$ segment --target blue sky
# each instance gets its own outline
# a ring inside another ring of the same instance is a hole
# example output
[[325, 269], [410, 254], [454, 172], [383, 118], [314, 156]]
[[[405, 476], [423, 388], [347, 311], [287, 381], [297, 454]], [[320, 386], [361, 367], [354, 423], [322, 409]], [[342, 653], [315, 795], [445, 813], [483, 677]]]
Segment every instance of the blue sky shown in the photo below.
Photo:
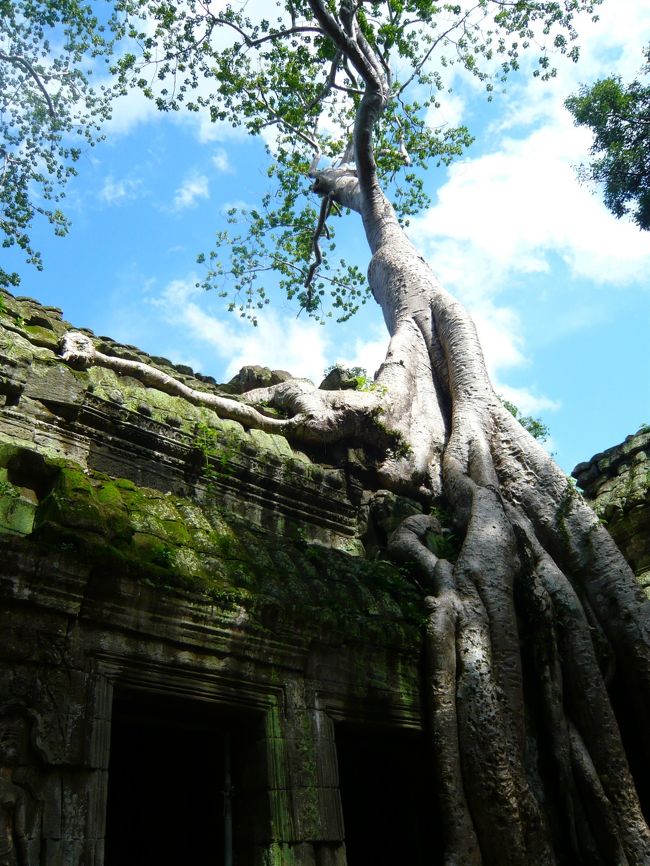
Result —
[[[608, 215], [598, 196], [576, 181], [574, 166], [586, 158], [591, 136], [573, 126], [562, 101], [582, 83], [614, 71], [631, 80], [642, 63], [641, 47], [650, 41], [650, 7], [645, 0], [605, 0], [600, 22], [583, 28], [581, 62], [560, 64], [558, 77], [546, 85], [523, 74], [489, 105], [480, 89], [459, 72], [434, 122], [467, 123], [477, 139], [464, 158], [448, 169], [432, 169], [427, 179], [433, 206], [412, 223], [411, 234], [445, 285], [466, 303], [476, 320], [496, 389], [526, 412], [541, 416], [552, 430], [551, 448], [566, 471], [650, 421], [650, 235]], [[225, 310], [223, 299], [195, 289], [197, 253], [209, 250], [226, 208], [236, 202], [255, 203], [265, 186], [265, 162], [262, 144], [193, 116], [161, 116], [134, 92], [118, 103], [104, 143], [85, 154], [63, 204], [74, 225], [68, 238], [54, 238], [46, 225], [33, 233], [46, 267], [40, 274], [22, 263], [18, 255], [3, 253], [6, 267], [22, 274], [21, 293], [61, 307], [67, 320], [227, 381], [245, 363], [259, 363], [319, 380], [325, 367], [338, 361], [376, 369], [388, 342], [379, 310], [369, 303], [356, 319], [344, 325], [313, 323], [277, 296], [256, 330]], [[354, 216], [342, 242], [364, 268], [368, 257]]]

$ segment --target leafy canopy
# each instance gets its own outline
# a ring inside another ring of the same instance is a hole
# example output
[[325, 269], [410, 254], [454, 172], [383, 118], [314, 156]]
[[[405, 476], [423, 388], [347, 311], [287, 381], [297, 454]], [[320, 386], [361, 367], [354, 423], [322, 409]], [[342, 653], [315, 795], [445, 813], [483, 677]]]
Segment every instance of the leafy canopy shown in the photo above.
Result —
[[[650, 230], [650, 85], [637, 80], [625, 86], [619, 77], [611, 77], [598, 81], [590, 87], [583, 86], [577, 95], [571, 96], [565, 104], [574, 117], [576, 124], [590, 127], [594, 134], [594, 141], [590, 151], [594, 158], [588, 166], [581, 169], [582, 177], [603, 185], [605, 204], [612, 213], [619, 218], [629, 213], [641, 229]], [[641, 77], [650, 77], [650, 45], [645, 50], [646, 62], [641, 71]]]
[[187, 0], [180, 4], [158, 0], [118, 0], [118, 8], [124, 19], [121, 34], [131, 45], [115, 66], [123, 88], [137, 86], [163, 110], [207, 111], [211, 119], [263, 137], [269, 155], [268, 190], [256, 208], [230, 210], [227, 229], [217, 234], [216, 249], [198, 260], [206, 265], [204, 287], [218, 289], [241, 315], [253, 319], [269, 300], [265, 286], [269, 271], [275, 271], [288, 298], [295, 298], [309, 314], [347, 319], [366, 300], [367, 288], [362, 271], [336, 256], [336, 233], [343, 210], [332, 202], [324, 202], [319, 212], [309, 179], [319, 168], [351, 162], [354, 123], [364, 86], [352, 59], [326, 35], [314, 10], [326, 9], [340, 26], [365, 40], [389, 86], [389, 99], [373, 131], [374, 156], [379, 178], [403, 223], [429, 203], [422, 180], [426, 168], [451, 162], [472, 140], [466, 128], [449, 128], [435, 114], [458, 69], [475, 77], [489, 92], [519, 66], [521, 52], [536, 51], [540, 60], [535, 74], [547, 79], [555, 73], [549, 58], [554, 50], [577, 60], [575, 17], [580, 12], [592, 13], [600, 0], [564, 0], [560, 2], [530, 2], [526, 0], [469, 0], [439, 4], [428, 0], [387, 0], [355, 3], [350, 0], [278, 0], [274, 3], [206, 3], [201, 0]]
[[[51, 223], [57, 235], [66, 235], [70, 223], [56, 204], [64, 197], [64, 187], [84, 149], [94, 144], [100, 136], [101, 123], [109, 114], [109, 93], [101, 89], [93, 89], [89, 84], [90, 67], [99, 57], [109, 55], [111, 43], [91, 6], [75, 0], [0, 0], [0, 224], [3, 247], [17, 246], [24, 251], [27, 261], [42, 269], [41, 257], [30, 241], [34, 220], [39, 214]], [[18, 284], [18, 276], [0, 269], [0, 284]]]

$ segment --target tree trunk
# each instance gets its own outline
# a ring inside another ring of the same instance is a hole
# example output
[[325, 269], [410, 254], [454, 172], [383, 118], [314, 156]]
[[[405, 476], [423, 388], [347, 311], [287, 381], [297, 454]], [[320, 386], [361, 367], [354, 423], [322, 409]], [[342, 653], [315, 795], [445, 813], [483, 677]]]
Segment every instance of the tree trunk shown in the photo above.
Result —
[[[650, 865], [650, 833], [641, 810], [608, 689], [614, 678], [619, 692], [628, 691], [621, 717], [636, 724], [639, 743], [650, 728], [650, 604], [607, 532], [560, 469], [499, 401], [490, 384], [474, 326], [465, 310], [442, 288], [404, 234], [379, 187], [372, 187], [372, 199], [360, 193], [357, 177], [328, 171], [316, 177], [318, 188], [361, 210], [372, 253], [368, 279], [388, 325], [390, 344], [373, 392], [322, 392], [300, 379], [244, 394], [249, 403], [271, 403], [292, 416], [286, 420], [269, 418], [242, 402], [198, 392], [145, 365], [97, 353], [87, 335], [69, 333], [63, 343], [63, 356], [73, 365], [101, 364], [197, 403], [204, 403], [247, 426], [276, 431], [301, 442], [366, 441], [378, 455], [377, 482], [447, 512], [459, 543], [457, 556], [441, 559], [429, 546], [430, 535], [442, 532], [434, 511], [406, 518], [389, 540], [389, 553], [416, 570], [428, 616], [425, 639], [425, 729], [430, 745], [446, 840], [444, 863], [452, 866], [624, 866]], [[648, 754], [638, 757], [637, 772], [648, 772]]]
[[[356, 172], [329, 169], [316, 175], [316, 189], [361, 212], [372, 255], [368, 282], [386, 320], [391, 340], [373, 392], [323, 392], [298, 379], [244, 395], [258, 410], [237, 401], [198, 392], [142, 364], [100, 354], [86, 335], [69, 333], [62, 354], [72, 365], [105, 365], [195, 402], [207, 402], [222, 415], [305, 442], [366, 441], [377, 455], [377, 483], [447, 512], [458, 544], [458, 555], [441, 558], [429, 547], [429, 536], [442, 531], [434, 512], [407, 517], [389, 540], [389, 553], [416, 569], [428, 615], [425, 639], [425, 728], [430, 744], [446, 839], [444, 863], [452, 866], [624, 866], [650, 865], [650, 834], [639, 803], [608, 688], [615, 679], [618, 693], [627, 692], [620, 718], [636, 724], [639, 743], [650, 728], [650, 604], [607, 532], [560, 469], [499, 401], [490, 384], [475, 328], [465, 309], [442, 288], [401, 229], [392, 208], [370, 173], [363, 187]], [[285, 410], [289, 419], [268, 418], [260, 404], [268, 402]], [[637, 773], [649, 771], [648, 754], [637, 759]]]
[[426, 647], [428, 722], [447, 834], [446, 864], [650, 864], [650, 833], [643, 817], [605, 681], [614, 664], [620, 670], [636, 706], [641, 731], [647, 730], [650, 689], [650, 606], [619, 551], [564, 474], [501, 404], [490, 384], [475, 328], [465, 309], [442, 288], [404, 234], [387, 200], [376, 185], [363, 199], [362, 214], [372, 254], [368, 282], [382, 310], [392, 340], [376, 380], [388, 390], [383, 402], [386, 424], [398, 430], [412, 448], [408, 456], [389, 455], [378, 471], [386, 484], [449, 505], [461, 547], [454, 563], [438, 559], [425, 545], [430, 519], [408, 519], [392, 537], [392, 554], [415, 564], [429, 591]]

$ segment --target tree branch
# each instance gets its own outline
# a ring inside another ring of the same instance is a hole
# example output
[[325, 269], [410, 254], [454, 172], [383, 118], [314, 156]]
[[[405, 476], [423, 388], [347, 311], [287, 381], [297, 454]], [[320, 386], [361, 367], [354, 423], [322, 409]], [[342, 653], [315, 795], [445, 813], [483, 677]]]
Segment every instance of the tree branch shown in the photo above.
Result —
[[10, 63], [15, 66], [19, 64], [32, 77], [41, 91], [47, 103], [50, 116], [55, 119], [57, 115], [51, 98], [41, 79], [39, 74], [28, 60], [18, 55], [10, 55], [0, 52], [0, 60]]
[[465, 22], [472, 12], [479, 8], [476, 4], [475, 6], [468, 10], [461, 20], [457, 21], [437, 37], [419, 62], [414, 68], [413, 72], [407, 80], [399, 89], [395, 95], [397, 96], [401, 95], [419, 74], [433, 52], [444, 39], [459, 26]]
[[375, 70], [363, 53], [354, 38], [347, 34], [326, 7], [322, 0], [308, 0], [309, 5], [320, 24], [323, 31], [343, 53], [350, 61], [367, 85], [377, 85]]
[[311, 303], [312, 297], [312, 282], [315, 274], [322, 261], [322, 257], [319, 240], [326, 227], [326, 221], [331, 210], [332, 198], [329, 193], [322, 199], [319, 218], [312, 237], [312, 243], [314, 255], [314, 260], [311, 264], [304, 284], [308, 291], [308, 302]]
[[268, 41], [288, 36], [296, 33], [311, 32], [317, 33], [324, 35], [322, 28], [305, 25], [297, 25], [284, 30], [271, 33], [257, 39], [253, 39], [240, 27], [235, 22], [219, 16], [209, 13], [211, 17], [213, 24], [227, 26], [235, 30], [242, 38], [247, 48], [254, 48]]
[[275, 124], [281, 124], [288, 130], [301, 139], [313, 149], [315, 156], [320, 156], [321, 150], [317, 140], [310, 136], [291, 124], [274, 111], [267, 102], [262, 95], [257, 97], [263, 108], [271, 115], [271, 119], [260, 127], [261, 128]]
[[339, 65], [343, 56], [342, 51], [338, 49], [333, 60], [326, 80], [321, 91], [312, 102], [307, 105], [306, 110], [307, 114], [311, 111], [328, 96], [333, 88], [340, 89], [335, 85], [335, 80]]
[[61, 358], [74, 367], [85, 369], [95, 365], [111, 369], [121, 375], [133, 376], [146, 385], [171, 395], [182, 397], [194, 405], [205, 406], [214, 410], [220, 417], [237, 421], [247, 428], [251, 427], [272, 433], [281, 433], [292, 426], [285, 420], [268, 417], [249, 405], [213, 393], [199, 391], [188, 386], [178, 380], [147, 364], [107, 355], [97, 351], [89, 337], [79, 332], [69, 331], [63, 337], [61, 347]]

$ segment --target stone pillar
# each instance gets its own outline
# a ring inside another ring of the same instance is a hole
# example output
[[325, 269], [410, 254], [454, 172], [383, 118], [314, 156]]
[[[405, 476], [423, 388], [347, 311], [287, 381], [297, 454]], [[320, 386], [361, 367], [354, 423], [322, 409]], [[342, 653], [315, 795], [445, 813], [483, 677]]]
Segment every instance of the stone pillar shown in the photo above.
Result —
[[266, 727], [266, 742], [270, 812], [271, 838], [264, 861], [269, 866], [345, 866], [342, 814], [339, 791], [333, 723], [326, 713], [315, 706], [313, 696], [303, 681], [295, 679], [285, 683], [285, 706], [268, 712]]

